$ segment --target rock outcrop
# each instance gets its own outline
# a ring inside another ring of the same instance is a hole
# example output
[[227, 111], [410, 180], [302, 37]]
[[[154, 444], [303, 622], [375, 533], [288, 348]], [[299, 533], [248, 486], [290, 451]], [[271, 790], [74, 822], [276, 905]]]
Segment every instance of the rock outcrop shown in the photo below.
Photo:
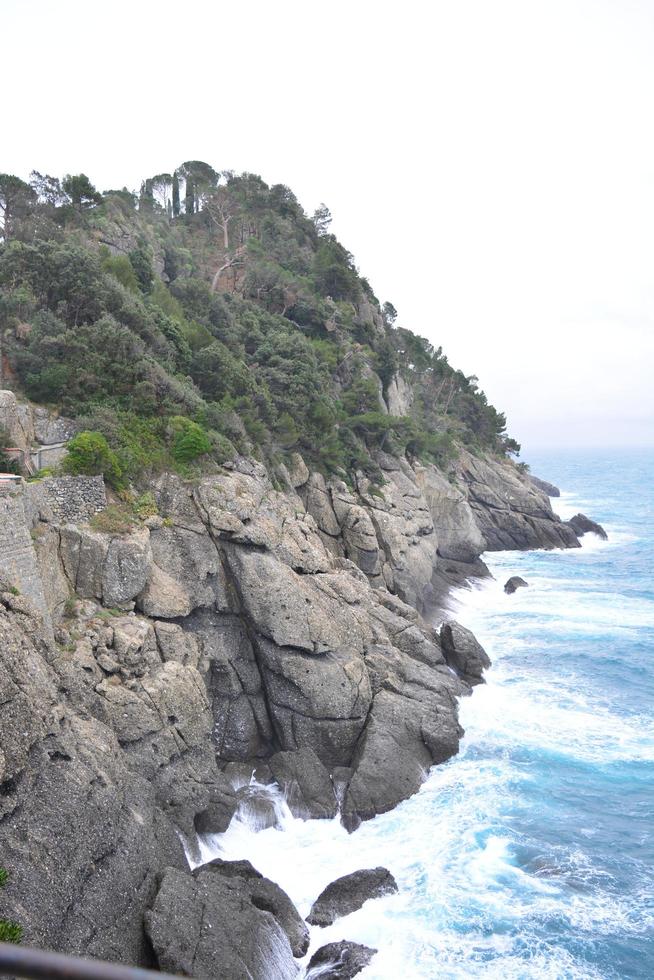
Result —
[[528, 586], [528, 583], [521, 576], [511, 576], [504, 585], [504, 593], [511, 595], [519, 588]]
[[297, 915], [288, 897], [273, 883], [257, 874], [248, 862], [236, 862], [236, 867], [221, 861], [210, 864], [192, 873], [170, 868], [165, 871], [151, 909], [145, 914], [145, 925], [159, 968], [171, 973], [208, 980], [288, 980], [298, 974], [294, 960], [292, 942], [300, 955], [308, 946], [308, 935], [295, 919]]
[[326, 887], [313, 904], [307, 919], [308, 924], [324, 927], [331, 925], [337, 919], [358, 910], [366, 901], [398, 892], [397, 885], [391, 873], [382, 866], [372, 869], [364, 869], [339, 878]]
[[307, 980], [350, 980], [358, 974], [369, 965], [378, 950], [350, 941], [342, 941], [327, 944], [316, 951], [309, 961], [307, 976]]
[[561, 495], [559, 488], [553, 484], [530, 474], [529, 477], [531, 483], [538, 489], [550, 497], [557, 498]]
[[468, 684], [473, 685], [483, 683], [483, 672], [491, 666], [490, 659], [471, 631], [455, 622], [447, 622], [441, 628], [441, 641], [444, 654], [447, 662]]
[[579, 513], [573, 517], [567, 523], [577, 536], [582, 536], [587, 533], [594, 533], [603, 540], [608, 540], [608, 535], [602, 526], [589, 518], [583, 514]]
[[[190, 874], [181, 840], [193, 854], [197, 834], [221, 833], [239, 808], [263, 828], [277, 820], [270, 798], [248, 778], [253, 771], [279, 784], [296, 816], [333, 818], [339, 810], [347, 828], [391, 808], [418, 789], [430, 767], [456, 754], [461, 736], [456, 701], [480, 680], [489, 660], [469, 632], [451, 623], [440, 633], [422, 617], [445, 585], [480, 570], [479, 555], [484, 548], [577, 545], [576, 533], [552, 514], [548, 500], [509, 465], [466, 455], [450, 482], [434, 466], [419, 466], [378, 452], [385, 483], [377, 488], [359, 473], [354, 486], [313, 473], [296, 454], [279, 489], [261, 464], [243, 458], [221, 472], [192, 482], [165, 474], [151, 488], [160, 512], [125, 534], [95, 531], [86, 520], [98, 508], [97, 486], [50, 507], [44, 485], [20, 508], [20, 535], [36, 580], [39, 610], [9, 582], [0, 593], [0, 787], [0, 853], [12, 876], [3, 893], [8, 914], [24, 925], [26, 943], [148, 965], [154, 951], [160, 967], [208, 977], [220, 950], [222, 976], [285, 977], [306, 940], [288, 904], [251, 869], [214, 867]], [[278, 972], [258, 974], [262, 962], [278, 964]], [[140, 925], [147, 908], [149, 943]]]
[[566, 548], [578, 546], [577, 536], [569, 525], [559, 520], [553, 512], [547, 495], [535, 486], [527, 474], [522, 474], [509, 461], [486, 457], [476, 457], [463, 450], [457, 467], [458, 477], [464, 489], [485, 543], [485, 550], [521, 550], [539, 548]]

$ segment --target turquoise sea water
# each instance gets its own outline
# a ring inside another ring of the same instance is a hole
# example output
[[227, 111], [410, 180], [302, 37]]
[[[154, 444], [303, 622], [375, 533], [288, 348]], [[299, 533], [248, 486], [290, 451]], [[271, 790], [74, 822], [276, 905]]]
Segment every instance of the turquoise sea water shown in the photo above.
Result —
[[[257, 834], [237, 820], [226, 834], [212, 840], [212, 851], [232, 858], [246, 857], [288, 891], [304, 915], [326, 883], [356, 868], [385, 864], [397, 877], [400, 894], [373, 902], [329, 928], [312, 932], [312, 948], [347, 937], [380, 949], [361, 980], [408, 978], [654, 978], [654, 458], [652, 451], [612, 454], [546, 454], [531, 459], [533, 472], [562, 486], [565, 495], [552, 506], [566, 517], [580, 509], [606, 526], [609, 542], [587, 535], [582, 550], [497, 554], [485, 556], [496, 579], [456, 593], [450, 601], [456, 617], [475, 632], [494, 662], [486, 683], [460, 705], [466, 734], [459, 756], [433, 771], [417, 795], [348, 836], [336, 822], [300, 821], [285, 814], [283, 830], [269, 829]], [[513, 574], [524, 576], [530, 586], [506, 597], [501, 586]]]

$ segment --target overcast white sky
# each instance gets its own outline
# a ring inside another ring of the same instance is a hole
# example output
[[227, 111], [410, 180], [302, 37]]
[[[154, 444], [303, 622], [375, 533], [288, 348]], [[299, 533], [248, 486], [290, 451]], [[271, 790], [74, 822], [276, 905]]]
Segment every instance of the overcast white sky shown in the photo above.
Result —
[[106, 4], [68, 0], [2, 0], [3, 107], [0, 134], [0, 169], [26, 177], [32, 168], [52, 174], [85, 171], [99, 188], [139, 185], [142, 177], [173, 168], [184, 159], [204, 159], [219, 169], [250, 170], [291, 187], [309, 212], [324, 200], [334, 214], [332, 229], [350, 250], [382, 301], [389, 298], [401, 313], [398, 322], [442, 345], [454, 365], [477, 376], [492, 402], [508, 414], [510, 432], [528, 449], [559, 445], [654, 444], [654, 2], [650, 0], [315, 0], [238, 0], [234, 2], [119, 0]]

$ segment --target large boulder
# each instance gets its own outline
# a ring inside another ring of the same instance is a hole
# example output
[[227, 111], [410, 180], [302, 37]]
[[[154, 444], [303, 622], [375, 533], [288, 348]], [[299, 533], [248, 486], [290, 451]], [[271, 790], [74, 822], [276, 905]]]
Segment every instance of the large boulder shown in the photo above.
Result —
[[579, 513], [567, 522], [577, 536], [582, 536], [586, 533], [594, 533], [603, 540], [608, 540], [608, 535], [602, 526], [589, 518], [583, 514]]
[[331, 925], [335, 920], [361, 908], [366, 901], [398, 892], [397, 884], [391, 873], [384, 867], [360, 870], [337, 879], [327, 886], [312, 905], [307, 921], [309, 924], [323, 927]]
[[286, 980], [297, 974], [291, 942], [282, 920], [286, 921], [288, 909], [280, 910], [279, 890], [270, 882], [252, 877], [244, 862], [238, 862], [239, 868], [226, 869], [222, 863], [201, 868], [192, 873], [170, 868], [163, 875], [158, 892], [150, 910], [145, 914], [145, 925], [159, 968], [163, 971], [211, 980]]
[[307, 980], [350, 980], [367, 967], [378, 950], [354, 942], [345, 940], [327, 944], [316, 951], [310, 959], [307, 970]]
[[483, 671], [491, 666], [490, 659], [471, 631], [455, 622], [450, 622], [442, 624], [441, 631], [441, 643], [444, 654], [449, 665], [468, 683], [472, 685], [483, 683]]

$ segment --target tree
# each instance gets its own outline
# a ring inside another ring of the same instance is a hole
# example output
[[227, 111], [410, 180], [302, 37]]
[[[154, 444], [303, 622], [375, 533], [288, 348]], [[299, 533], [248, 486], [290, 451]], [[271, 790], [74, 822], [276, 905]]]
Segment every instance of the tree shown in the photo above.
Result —
[[80, 209], [87, 209], [101, 202], [103, 197], [99, 194], [86, 175], [82, 173], [77, 175], [66, 175], [63, 180], [62, 185], [64, 191], [69, 197], [73, 205]]
[[393, 326], [397, 318], [398, 314], [392, 303], [387, 301], [383, 304], [382, 311], [382, 315], [387, 326]]
[[170, 200], [170, 194], [173, 183], [173, 178], [171, 174], [167, 173], [160, 173], [151, 178], [151, 189], [154, 197], [158, 204], [162, 207], [164, 211], [168, 211]]
[[202, 161], [186, 161], [178, 167], [176, 173], [185, 180], [185, 209], [187, 216], [201, 210], [207, 193], [218, 184], [219, 174], [208, 164]]
[[35, 192], [30, 185], [14, 175], [2, 173], [0, 177], [0, 215], [2, 235], [6, 242], [14, 233], [18, 222], [27, 215], [36, 202], [37, 198]]
[[312, 220], [315, 226], [317, 233], [322, 236], [327, 234], [332, 221], [331, 213], [328, 208], [324, 203], [321, 203], [312, 216]]
[[63, 467], [66, 472], [75, 475], [102, 475], [114, 488], [122, 486], [122, 472], [117, 456], [110, 448], [104, 435], [96, 431], [84, 431], [75, 436], [68, 444], [68, 454], [64, 460]]
[[180, 215], [180, 188], [178, 171], [176, 170], [173, 175], [172, 180], [172, 213], [175, 218]]
[[233, 200], [225, 186], [209, 191], [204, 199], [204, 209], [208, 214], [212, 222], [222, 231], [223, 239], [223, 245], [226, 252], [229, 250], [229, 223], [233, 218], [235, 210]]
[[172, 430], [174, 434], [171, 451], [174, 459], [179, 463], [186, 464], [201, 456], [210, 452], [212, 445], [210, 438], [203, 428], [197, 423], [185, 417], [177, 416], [170, 420]]
[[35, 193], [39, 203], [45, 204], [55, 208], [67, 203], [68, 198], [66, 194], [62, 189], [60, 180], [50, 175], [44, 175], [35, 170], [30, 173], [30, 185]]

